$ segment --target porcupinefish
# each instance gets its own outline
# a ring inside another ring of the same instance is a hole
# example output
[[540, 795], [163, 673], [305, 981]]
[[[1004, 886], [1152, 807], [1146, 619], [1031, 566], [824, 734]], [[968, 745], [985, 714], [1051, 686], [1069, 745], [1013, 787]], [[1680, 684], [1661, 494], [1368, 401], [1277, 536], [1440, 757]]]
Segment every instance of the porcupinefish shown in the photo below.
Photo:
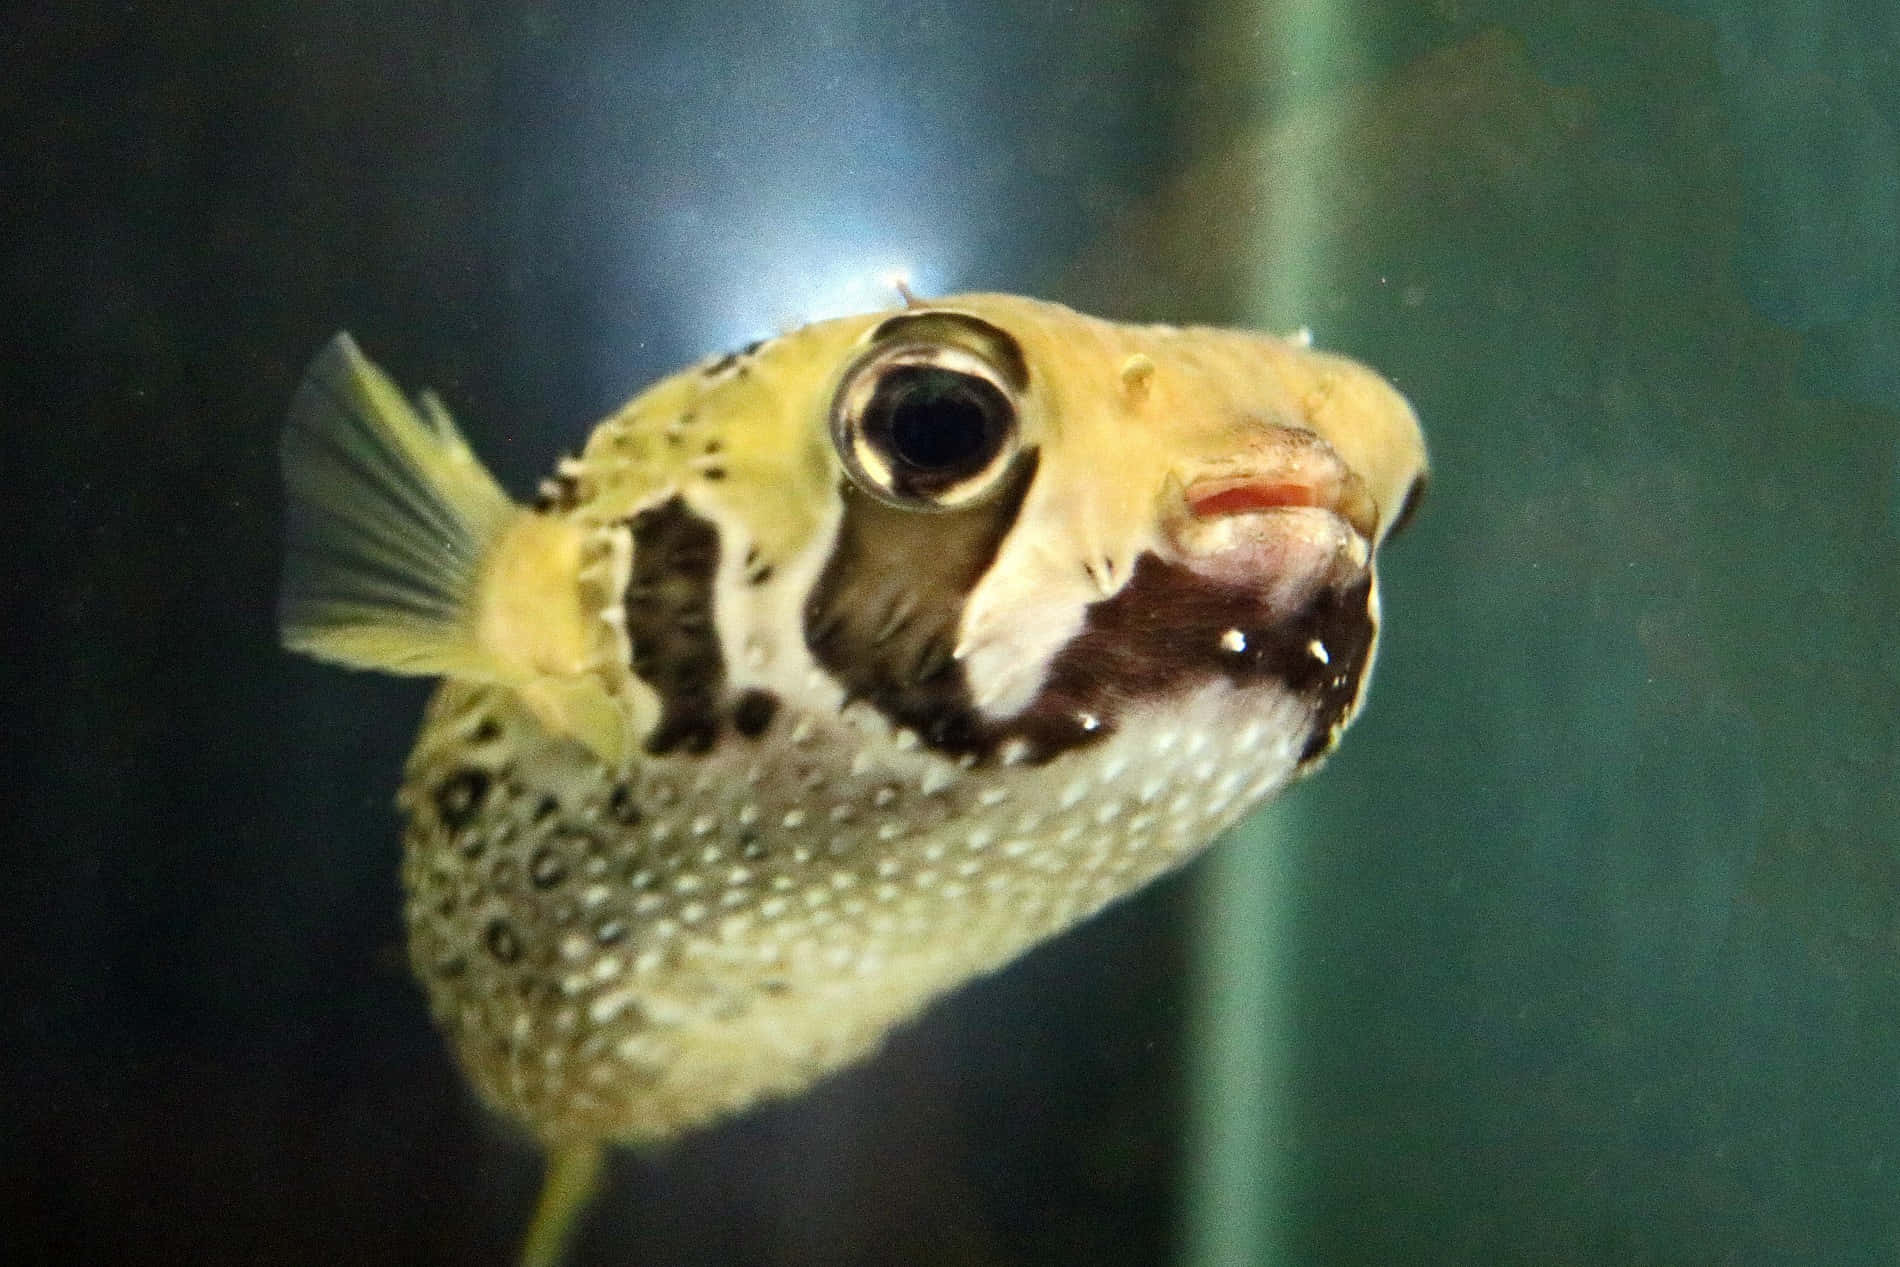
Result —
[[409, 957], [440, 1025], [483, 1100], [533, 1131], [554, 1159], [528, 1259], [548, 1262], [606, 1144], [660, 1141], [806, 1085], [872, 1051], [895, 1023], [1192, 857], [1242, 813], [1320, 763], [1361, 705], [1380, 619], [1374, 555], [1422, 489], [1427, 457], [1414, 411], [1380, 376], [1297, 337], [1104, 321], [1025, 297], [969, 295], [815, 324], [670, 376], [603, 421], [525, 508], [512, 502], [475, 458], [436, 396], [409, 400], [341, 334], [317, 357], [294, 399], [282, 444], [290, 517], [280, 625], [288, 648], [349, 666], [440, 677], [399, 792]]

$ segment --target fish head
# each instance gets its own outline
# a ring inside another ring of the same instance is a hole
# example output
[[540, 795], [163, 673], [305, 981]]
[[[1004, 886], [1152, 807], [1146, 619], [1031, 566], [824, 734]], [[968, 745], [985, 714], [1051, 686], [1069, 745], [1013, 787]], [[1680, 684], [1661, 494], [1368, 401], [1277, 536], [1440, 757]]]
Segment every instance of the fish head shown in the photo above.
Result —
[[[973, 295], [814, 325], [687, 372], [643, 396], [589, 445], [593, 515], [628, 522], [664, 503], [708, 522], [722, 561], [708, 592], [733, 685], [824, 710], [861, 703], [932, 750], [968, 762], [1007, 753], [1037, 761], [1093, 742], [1213, 681], [1311, 696], [1315, 753], [1326, 749], [1358, 704], [1377, 631], [1374, 554], [1425, 475], [1424, 441], [1409, 405], [1372, 371], [1289, 338], [1221, 330], [1112, 323], [1015, 296]], [[614, 455], [652, 482], [613, 488]]]

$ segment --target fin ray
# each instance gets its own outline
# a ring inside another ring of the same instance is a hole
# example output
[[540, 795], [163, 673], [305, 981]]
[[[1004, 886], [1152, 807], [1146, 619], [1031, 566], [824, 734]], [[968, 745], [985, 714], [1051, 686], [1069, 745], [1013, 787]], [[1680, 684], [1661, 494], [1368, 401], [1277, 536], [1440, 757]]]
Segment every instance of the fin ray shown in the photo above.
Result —
[[476, 646], [474, 605], [485, 557], [517, 508], [477, 460], [439, 399], [425, 392], [413, 405], [347, 334], [339, 334], [314, 359], [293, 401], [283, 434], [281, 456], [288, 502], [286, 556], [278, 613], [282, 642], [292, 650], [355, 667], [418, 675], [489, 676], [493, 665]]

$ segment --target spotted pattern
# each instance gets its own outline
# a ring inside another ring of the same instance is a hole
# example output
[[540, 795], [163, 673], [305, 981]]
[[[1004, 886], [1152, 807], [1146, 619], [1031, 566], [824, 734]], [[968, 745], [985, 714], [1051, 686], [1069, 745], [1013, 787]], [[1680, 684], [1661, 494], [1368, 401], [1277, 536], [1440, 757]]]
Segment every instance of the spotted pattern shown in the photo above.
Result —
[[[808, 712], [784, 705], [757, 740], [722, 743], [703, 759], [675, 753], [618, 776], [547, 736], [503, 693], [449, 685], [433, 706], [429, 730], [444, 741], [419, 748], [403, 797], [408, 823], [405, 871], [412, 954], [442, 1024], [482, 1093], [551, 1140], [575, 1135], [657, 1139], [767, 1096], [788, 1093], [871, 1048], [890, 1025], [972, 974], [993, 968], [1178, 863], [1293, 772], [1310, 703], [1287, 692], [1238, 691], [1226, 680], [1210, 682], [1167, 716], [1130, 717], [1120, 733], [1038, 764], [1019, 761], [979, 771], [940, 757], [904, 733], [879, 729], [876, 710]], [[440, 793], [481, 757], [492, 788], [477, 824], [440, 815]], [[454, 739], [499, 722], [501, 739], [471, 752]], [[540, 815], [543, 785], [559, 785], [556, 811]]]

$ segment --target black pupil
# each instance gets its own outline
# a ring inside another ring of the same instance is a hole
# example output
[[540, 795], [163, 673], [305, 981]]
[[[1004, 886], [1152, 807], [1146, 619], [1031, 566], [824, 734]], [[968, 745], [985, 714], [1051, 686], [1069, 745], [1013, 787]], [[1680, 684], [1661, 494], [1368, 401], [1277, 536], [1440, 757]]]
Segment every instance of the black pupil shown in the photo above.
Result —
[[867, 413], [867, 430], [899, 465], [918, 474], [955, 477], [976, 472], [990, 460], [1004, 436], [1010, 405], [995, 385], [974, 375], [925, 366], [902, 366], [889, 369], [879, 382]]

